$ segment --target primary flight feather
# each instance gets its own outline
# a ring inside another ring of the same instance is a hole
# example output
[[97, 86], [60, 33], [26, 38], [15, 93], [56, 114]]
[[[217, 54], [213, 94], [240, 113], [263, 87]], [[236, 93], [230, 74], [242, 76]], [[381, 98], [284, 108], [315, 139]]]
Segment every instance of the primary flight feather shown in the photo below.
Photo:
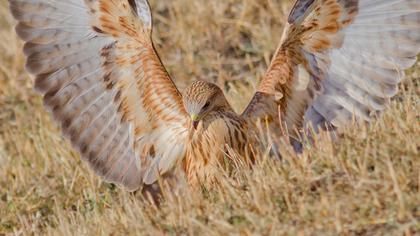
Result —
[[223, 157], [232, 150], [247, 162], [252, 162], [257, 141], [255, 123], [262, 120], [269, 123], [272, 133], [280, 135], [280, 127], [285, 125], [295, 149], [300, 149], [301, 139], [307, 129], [339, 129], [354, 119], [369, 121], [373, 114], [384, 109], [388, 99], [396, 94], [398, 84], [403, 78], [403, 70], [413, 65], [420, 50], [420, 2], [416, 0], [298, 0], [290, 13], [283, 37], [270, 66], [253, 98], [243, 114], [235, 114], [220, 88], [213, 84], [201, 81], [194, 82], [181, 94], [173, 83], [154, 49], [151, 36], [152, 19], [148, 1], [142, 0], [9, 0], [12, 14], [19, 21], [16, 31], [25, 42], [24, 51], [27, 56], [27, 70], [36, 76], [35, 87], [44, 94], [44, 101], [60, 124], [64, 133], [94, 170], [106, 180], [134, 190], [153, 183], [160, 177], [178, 167], [182, 168], [191, 184], [214, 181], [216, 167]]

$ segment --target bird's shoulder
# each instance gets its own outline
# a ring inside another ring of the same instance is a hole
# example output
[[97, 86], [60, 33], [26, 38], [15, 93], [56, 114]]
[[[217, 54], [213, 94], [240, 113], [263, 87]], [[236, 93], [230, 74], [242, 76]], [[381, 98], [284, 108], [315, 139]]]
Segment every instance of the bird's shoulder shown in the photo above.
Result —
[[217, 138], [223, 139], [227, 136], [231, 135], [233, 130], [238, 130], [242, 132], [246, 132], [248, 125], [247, 121], [242, 117], [233, 111], [229, 110], [221, 110], [223, 111], [218, 111], [208, 115], [205, 120], [202, 121], [196, 131], [193, 131], [197, 134], [196, 137], [207, 136], [211, 136]]

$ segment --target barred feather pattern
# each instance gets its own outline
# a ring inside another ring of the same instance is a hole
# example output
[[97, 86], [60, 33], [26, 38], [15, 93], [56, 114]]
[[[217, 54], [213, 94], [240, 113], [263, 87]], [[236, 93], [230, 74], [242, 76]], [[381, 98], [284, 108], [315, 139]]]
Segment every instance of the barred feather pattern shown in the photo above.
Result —
[[213, 112], [207, 116], [203, 120], [190, 138], [186, 156], [183, 162], [183, 167], [186, 176], [190, 184], [195, 185], [201, 184], [209, 186], [217, 182], [217, 177], [220, 172], [219, 168], [228, 160], [230, 163], [239, 162], [245, 165], [252, 162], [254, 158], [249, 145], [253, 145], [256, 140], [250, 135], [251, 131], [247, 124], [247, 121], [238, 116], [230, 107], [227, 107]]
[[413, 65], [420, 50], [420, 2], [416, 0], [297, 0], [288, 18], [288, 24], [269, 68], [249, 105], [242, 114], [235, 114], [220, 88], [213, 84], [200, 81], [192, 83], [182, 95], [171, 80], [154, 49], [151, 36], [152, 18], [147, 0], [9, 0], [11, 12], [18, 22], [16, 29], [18, 35], [25, 41], [24, 52], [27, 57], [27, 70], [35, 76], [35, 86], [44, 96], [44, 102], [61, 126], [64, 133], [93, 169], [107, 181], [121, 185], [131, 191], [154, 183], [162, 176], [171, 176], [174, 169], [182, 168], [191, 184], [214, 183], [218, 167], [225, 157], [240, 157], [242, 162], [252, 163], [254, 150], [258, 144], [256, 136], [259, 121], [267, 122], [271, 133], [277, 135], [286, 130], [297, 151], [301, 150], [301, 137], [307, 128], [338, 130], [352, 120], [369, 121], [373, 115], [385, 109], [388, 99], [395, 95], [405, 69]]
[[[374, 115], [385, 109], [388, 99], [396, 95], [398, 85], [404, 77], [404, 71], [415, 63], [420, 50], [420, 2], [415, 0], [298, 0], [290, 14], [283, 38], [268, 70], [258, 89], [257, 94], [243, 114], [252, 119], [260, 119], [264, 116], [275, 116], [276, 109], [270, 108], [276, 105], [280, 107], [282, 119], [297, 150], [301, 149], [301, 137], [306, 128], [313, 128], [317, 133], [320, 129], [337, 130], [353, 121], [370, 121]], [[264, 99], [255, 99], [258, 97], [267, 97]]]
[[16, 28], [17, 33], [25, 42], [24, 52], [27, 56], [27, 70], [36, 76], [35, 87], [44, 94], [45, 105], [51, 109], [54, 116], [61, 125], [63, 131], [93, 169], [107, 181], [119, 184], [130, 190], [138, 189], [145, 182], [150, 183], [156, 181], [159, 176], [168, 171], [185, 153], [185, 143], [182, 138], [187, 132], [187, 117], [182, 104], [181, 96], [163, 67], [153, 47], [151, 39], [151, 16], [147, 1], [143, 0], [130, 1], [108, 0], [69, 0], [65, 1], [51, 0], [10, 0], [10, 10], [19, 23]]

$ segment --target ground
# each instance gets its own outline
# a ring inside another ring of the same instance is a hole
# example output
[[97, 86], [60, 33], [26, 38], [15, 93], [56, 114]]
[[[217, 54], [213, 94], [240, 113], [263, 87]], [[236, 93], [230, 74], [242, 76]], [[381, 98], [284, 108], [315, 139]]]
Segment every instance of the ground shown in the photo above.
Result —
[[[32, 90], [33, 80], [24, 70], [24, 59], [21, 52], [22, 44], [15, 35], [13, 28], [14, 22], [7, 9], [7, 1], [0, 1], [0, 234], [23, 235], [37, 234], [56, 235], [174, 235], [203, 233], [209, 235], [241, 234], [248, 235], [335, 235], [339, 234], [396, 235], [420, 235], [420, 88], [419, 84], [420, 62], [407, 72], [408, 76], [398, 96], [392, 100], [386, 112], [369, 125], [351, 126], [339, 142], [333, 143], [326, 138], [320, 138], [314, 147], [297, 156], [288, 150], [283, 150], [281, 161], [260, 156], [261, 162], [251, 170], [239, 170], [234, 179], [223, 177], [219, 187], [195, 192], [187, 188], [177, 197], [169, 197], [157, 207], [144, 200], [140, 193], [131, 194], [101, 181], [70, 147], [42, 105], [41, 96]], [[282, 22], [291, 2], [278, 0], [179, 0], [165, 1], [151, 0], [155, 26], [154, 35], [161, 58], [178, 85], [182, 88], [193, 79], [206, 79], [218, 83], [225, 91], [233, 106], [239, 111], [243, 109], [264, 72], [281, 36]]]

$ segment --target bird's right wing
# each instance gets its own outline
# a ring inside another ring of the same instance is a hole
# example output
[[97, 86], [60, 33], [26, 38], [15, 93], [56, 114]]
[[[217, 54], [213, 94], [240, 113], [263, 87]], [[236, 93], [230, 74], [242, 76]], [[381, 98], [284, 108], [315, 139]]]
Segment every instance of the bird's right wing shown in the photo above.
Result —
[[107, 181], [122, 185], [130, 190], [139, 189], [143, 183], [151, 184], [162, 174], [172, 168], [184, 152], [187, 118], [180, 94], [167, 73], [153, 47], [151, 38], [152, 22], [147, 0], [10, 0], [10, 8], [13, 15], [19, 22], [16, 28], [17, 33], [26, 43], [24, 49], [27, 59], [27, 70], [36, 76], [35, 87], [44, 94], [44, 102], [52, 111], [54, 116], [60, 123], [63, 131], [93, 169]]

